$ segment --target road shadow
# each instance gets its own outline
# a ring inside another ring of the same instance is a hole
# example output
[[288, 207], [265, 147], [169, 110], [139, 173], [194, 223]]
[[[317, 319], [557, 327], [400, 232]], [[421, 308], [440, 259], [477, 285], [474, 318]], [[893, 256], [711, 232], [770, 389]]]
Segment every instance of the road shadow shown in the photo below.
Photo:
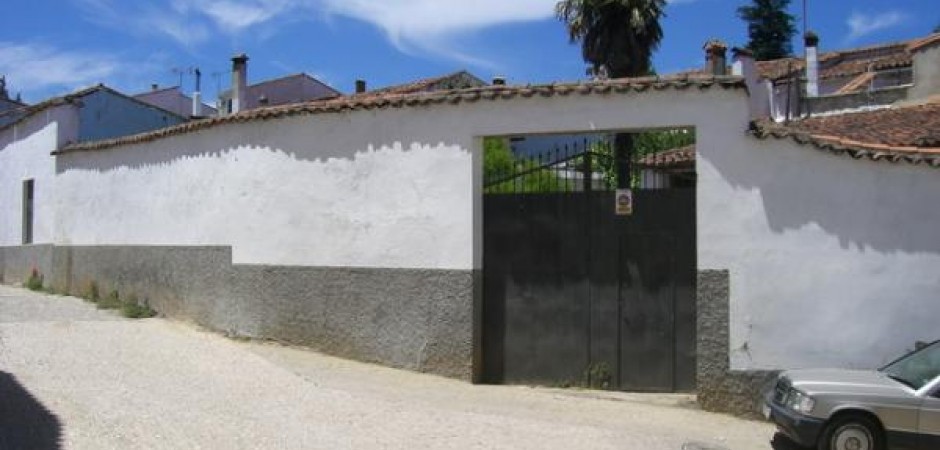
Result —
[[0, 371], [0, 449], [7, 450], [57, 450], [61, 448], [60, 441], [62, 427], [60, 421], [21, 385], [12, 374]]
[[781, 433], [777, 432], [773, 437], [770, 443], [772, 450], [805, 450], [808, 448], [800, 446], [791, 440]]

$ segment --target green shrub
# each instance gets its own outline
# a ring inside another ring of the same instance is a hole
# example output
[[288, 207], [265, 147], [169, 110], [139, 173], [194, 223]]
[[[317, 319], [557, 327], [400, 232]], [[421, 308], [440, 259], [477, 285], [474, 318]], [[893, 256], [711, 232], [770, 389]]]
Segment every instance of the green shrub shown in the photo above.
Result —
[[33, 291], [41, 291], [43, 288], [43, 275], [39, 272], [37, 268], [32, 268], [30, 275], [26, 281], [25, 287]]

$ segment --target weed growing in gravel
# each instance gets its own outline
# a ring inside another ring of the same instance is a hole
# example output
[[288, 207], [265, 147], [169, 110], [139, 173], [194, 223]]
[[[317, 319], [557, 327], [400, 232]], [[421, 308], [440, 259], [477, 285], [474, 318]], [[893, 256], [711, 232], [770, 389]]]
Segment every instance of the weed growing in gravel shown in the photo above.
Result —
[[26, 281], [25, 287], [33, 291], [41, 291], [43, 288], [43, 274], [39, 273], [38, 269], [34, 267], [31, 271], [30, 275]]
[[97, 307], [100, 309], [117, 309], [122, 307], [122, 303], [119, 294], [117, 290], [111, 290], [107, 296], [101, 299], [97, 303]]
[[98, 285], [94, 280], [87, 282], [82, 292], [81, 297], [86, 300], [92, 302], [97, 302], [100, 298], [99, 290]]
[[150, 318], [156, 316], [156, 311], [155, 311], [145, 304], [140, 304], [138, 301], [136, 296], [132, 294], [126, 300], [122, 302], [120, 311], [124, 317], [136, 319], [141, 318]]

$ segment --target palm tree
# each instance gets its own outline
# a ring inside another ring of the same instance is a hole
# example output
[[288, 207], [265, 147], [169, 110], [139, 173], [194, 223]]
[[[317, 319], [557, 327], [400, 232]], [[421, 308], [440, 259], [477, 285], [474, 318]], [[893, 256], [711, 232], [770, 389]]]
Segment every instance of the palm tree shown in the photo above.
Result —
[[651, 71], [651, 62], [652, 54], [658, 47], [663, 35], [659, 21], [664, 15], [666, 0], [562, 0], [557, 3], [555, 8], [557, 17], [566, 23], [570, 41], [581, 43], [583, 60], [591, 65], [590, 70], [595, 75], [605, 72], [610, 77], [615, 78], [648, 75]]
[[[595, 76], [616, 78], [648, 75], [652, 73], [652, 54], [658, 47], [663, 35], [659, 21], [664, 15], [666, 0], [560, 0], [555, 7], [557, 19], [565, 22], [571, 42], [581, 42], [583, 60], [590, 65], [588, 72]], [[627, 188], [631, 186], [630, 156], [633, 148], [633, 140], [631, 134], [616, 134], [614, 145], [618, 188]]]

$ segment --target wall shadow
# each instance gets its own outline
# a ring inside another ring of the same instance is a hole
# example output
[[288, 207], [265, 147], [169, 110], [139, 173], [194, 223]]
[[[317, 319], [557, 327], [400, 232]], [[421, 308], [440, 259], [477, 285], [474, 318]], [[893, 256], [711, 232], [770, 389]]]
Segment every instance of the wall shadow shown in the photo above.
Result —
[[940, 209], [927, 207], [931, 193], [940, 188], [934, 168], [881, 161], [855, 160], [845, 155], [835, 155], [786, 140], [748, 138], [746, 151], [707, 151], [707, 157], [723, 178], [737, 190], [758, 190], [769, 227], [775, 234], [782, 234], [809, 226], [819, 228], [836, 237], [843, 249], [865, 250], [869, 249], [884, 253], [898, 252], [940, 255], [940, 239], [936, 239], [936, 225], [940, 220]]
[[61, 448], [60, 442], [62, 426], [58, 418], [47, 409], [20, 384], [13, 375], [0, 370], [0, 449], [9, 450], [56, 450]]

